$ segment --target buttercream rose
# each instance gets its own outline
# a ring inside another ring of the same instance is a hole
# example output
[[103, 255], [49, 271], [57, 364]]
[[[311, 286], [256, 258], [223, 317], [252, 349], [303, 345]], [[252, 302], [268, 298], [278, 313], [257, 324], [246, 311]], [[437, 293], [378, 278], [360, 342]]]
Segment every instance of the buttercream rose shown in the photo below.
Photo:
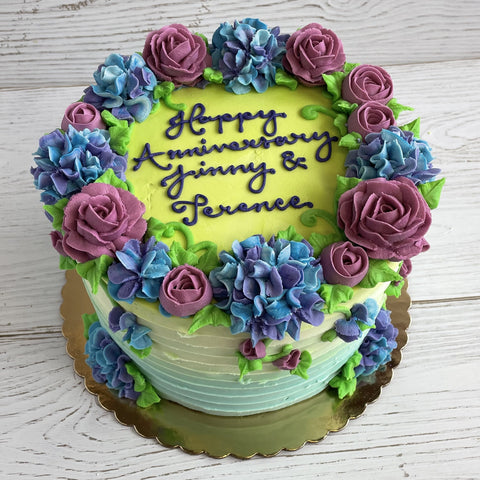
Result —
[[159, 299], [162, 307], [169, 313], [173, 315], [183, 317], [191, 315], [197, 312], [211, 302], [212, 298], [212, 288], [206, 276], [201, 270], [189, 265], [183, 265], [173, 269], [166, 275], [160, 288]]
[[369, 101], [364, 103], [357, 108], [349, 115], [347, 125], [349, 132], [357, 132], [364, 138], [370, 133], [375, 132], [379, 132], [396, 124], [392, 110], [382, 103], [374, 101]]
[[368, 271], [369, 263], [367, 253], [361, 247], [355, 246], [350, 242], [337, 242], [324, 248], [321, 253], [320, 260], [322, 267], [325, 280], [330, 284], [336, 284], [347, 285], [351, 287], [355, 286], [364, 278]]
[[283, 65], [286, 70], [294, 75], [303, 84], [308, 86], [323, 85], [324, 81], [322, 75], [342, 70], [345, 60], [345, 56], [341, 42], [334, 32], [316, 23], [311, 23], [291, 35], [286, 44], [286, 53], [283, 61]]
[[297, 349], [293, 349], [288, 355], [276, 360], [272, 362], [275, 366], [282, 370], [294, 370], [298, 365], [300, 361], [301, 352]]
[[412, 181], [404, 177], [394, 180], [385, 180], [383, 177], [360, 182], [357, 186], [341, 195], [338, 206], [337, 217], [338, 224], [344, 231], [347, 238], [352, 242], [364, 248], [370, 258], [398, 261], [407, 259], [429, 249], [429, 243], [423, 238], [431, 223], [431, 213], [428, 205]]
[[239, 348], [240, 352], [246, 359], [250, 360], [254, 360], [264, 358], [266, 355], [266, 347], [263, 341], [259, 341], [254, 347], [251, 339], [247, 339], [240, 344]]
[[342, 96], [344, 100], [353, 103], [361, 104], [370, 101], [376, 101], [386, 105], [392, 99], [393, 95], [393, 83], [389, 74], [381, 67], [366, 64], [355, 67], [347, 76], [343, 81], [342, 86]]
[[98, 183], [92, 183], [82, 188], [81, 192], [73, 196], [65, 207], [62, 228], [65, 232], [63, 237], [62, 246], [65, 253], [72, 258], [82, 263], [99, 257], [103, 255], [113, 256], [117, 250], [121, 250], [127, 241], [131, 239], [142, 239], [147, 227], [146, 221], [142, 217], [145, 211], [145, 206], [133, 195], [127, 191], [108, 184]]
[[192, 86], [199, 81], [205, 68], [211, 66], [212, 62], [204, 41], [200, 36], [192, 34], [185, 26], [178, 24], [172, 24], [150, 33], [147, 36], [143, 52], [143, 57], [150, 68], [155, 74], [158, 79], [174, 82], [175, 86], [186, 85]]
[[86, 128], [90, 130], [99, 129], [106, 129], [106, 126], [101, 117], [100, 113], [93, 105], [82, 102], [75, 102], [68, 107], [62, 120], [61, 126], [62, 130], [67, 131], [69, 125], [72, 125], [75, 129], [80, 131]]

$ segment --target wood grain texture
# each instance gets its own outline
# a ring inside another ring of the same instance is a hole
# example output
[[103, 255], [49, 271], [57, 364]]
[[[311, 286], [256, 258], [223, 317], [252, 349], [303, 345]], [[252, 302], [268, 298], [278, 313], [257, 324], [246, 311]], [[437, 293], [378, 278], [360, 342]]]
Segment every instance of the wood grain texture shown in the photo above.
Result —
[[[475, 0], [404, 2], [390, 0], [305, 2], [299, 0], [275, 2], [246, 0], [240, 6], [224, 1], [131, 2], [116, 0], [3, 0], [0, 4], [0, 52], [4, 61], [0, 78], [0, 103], [3, 113], [0, 134], [0, 243], [0, 468], [0, 479], [180, 479], [252, 479], [372, 478], [475, 479], [480, 477], [480, 353], [476, 346], [479, 336], [480, 278], [476, 259], [480, 257], [479, 184], [480, 98], [480, 3]], [[408, 290], [413, 299], [410, 339], [394, 378], [375, 404], [368, 406], [366, 414], [319, 443], [269, 459], [256, 458], [245, 462], [231, 458], [217, 460], [166, 449], [118, 424], [110, 413], [102, 410], [73, 371], [71, 359], [66, 355], [59, 310], [63, 273], [57, 269], [57, 255], [50, 246], [49, 229], [28, 172], [39, 136], [58, 127], [66, 106], [80, 97], [97, 65], [112, 51], [127, 53], [142, 49], [146, 32], [174, 21], [210, 36], [219, 22], [254, 15], [289, 32], [314, 20], [333, 29], [343, 41], [349, 60], [386, 65], [394, 80], [396, 98], [416, 109], [402, 117], [406, 121], [421, 116], [423, 137], [434, 149], [437, 164], [448, 180], [428, 238], [432, 249], [415, 259]]]

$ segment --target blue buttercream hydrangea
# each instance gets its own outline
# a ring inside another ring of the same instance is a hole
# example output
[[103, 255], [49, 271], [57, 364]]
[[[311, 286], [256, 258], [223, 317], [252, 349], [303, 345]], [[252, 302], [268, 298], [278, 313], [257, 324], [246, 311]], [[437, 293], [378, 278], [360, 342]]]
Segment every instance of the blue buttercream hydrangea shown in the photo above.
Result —
[[92, 131], [86, 129], [78, 132], [71, 124], [66, 133], [58, 129], [40, 138], [39, 143], [39, 148], [34, 154], [34, 160], [38, 167], [31, 167], [31, 172], [34, 178], [34, 184], [37, 189], [42, 190], [41, 201], [48, 205], [52, 205], [62, 198], [70, 198], [73, 194], [77, 193], [86, 185], [93, 182], [110, 168], [114, 171], [115, 175], [124, 181], [127, 164], [127, 156], [120, 156], [112, 150], [109, 144], [110, 137], [108, 131], [96, 129]]
[[136, 53], [130, 56], [124, 56], [117, 54], [112, 54], [107, 57], [104, 64], [101, 64], [93, 75], [96, 83], [85, 90], [84, 102], [95, 106], [99, 110], [109, 109], [114, 116], [123, 120], [142, 122], [147, 118], [151, 111], [153, 103], [159, 102], [153, 98], [153, 91], [157, 83], [156, 77], [139, 54]]
[[359, 351], [362, 355], [361, 363], [355, 369], [355, 373], [356, 377], [363, 375], [368, 375], [374, 372], [381, 366], [385, 364], [391, 360], [391, 353], [397, 346], [396, 340], [399, 330], [392, 325], [389, 311], [381, 308], [375, 321], [375, 328], [370, 330], [360, 346]]
[[353, 306], [350, 311], [350, 318], [341, 318], [335, 322], [334, 327], [338, 337], [339, 337], [346, 342], [351, 342], [360, 338], [362, 331], [373, 326], [378, 308], [377, 303], [372, 299], [368, 299], [362, 304], [358, 303]]
[[129, 345], [138, 350], [144, 350], [152, 345], [152, 341], [148, 335], [151, 329], [145, 326], [138, 324], [136, 315], [131, 312], [128, 312], [119, 306], [116, 306], [110, 311], [108, 320], [110, 329], [114, 332], [126, 330], [123, 340], [129, 343]]
[[106, 330], [96, 321], [90, 326], [88, 333], [89, 337], [85, 346], [85, 352], [88, 356], [86, 363], [91, 367], [94, 380], [98, 383], [106, 383], [109, 388], [117, 390], [120, 398], [125, 397], [136, 401], [140, 394], [134, 390], [134, 379], [127, 371], [125, 364], [131, 361], [130, 357], [124, 353], [113, 340]]
[[250, 332], [253, 346], [260, 340], [267, 338], [279, 340], [287, 333], [297, 341], [302, 322], [317, 326], [322, 322], [324, 316], [321, 310], [324, 302], [317, 292], [323, 280], [322, 267], [312, 256], [314, 250], [306, 241], [298, 242], [272, 237], [267, 243], [261, 235], [255, 235], [241, 242], [235, 241], [232, 246], [232, 252], [222, 251], [219, 256], [223, 265], [212, 270], [210, 277], [214, 297], [218, 302], [216, 306], [231, 313], [231, 333]]
[[366, 136], [364, 141], [357, 150], [351, 150], [346, 157], [345, 166], [347, 167], [346, 176], [358, 178], [365, 180], [381, 177], [391, 180], [400, 177], [406, 177], [413, 181], [416, 185], [434, 180], [441, 170], [432, 167], [433, 158], [431, 154], [431, 148], [426, 141], [414, 137], [413, 133], [409, 131], [404, 131], [394, 125], [377, 133], [371, 133]]
[[257, 19], [247, 18], [239, 22], [235, 21], [233, 25], [227, 22], [221, 24], [219, 28], [215, 31], [212, 40], [212, 48], [211, 55], [214, 68], [221, 71], [227, 90], [237, 94], [249, 93], [251, 86], [258, 92], [262, 93], [270, 86], [275, 84], [276, 69], [281, 67], [288, 35], [281, 35], [278, 27], [270, 29], [264, 23]]
[[108, 284], [109, 293], [115, 300], [132, 303], [135, 297], [142, 298], [152, 302], [158, 300], [161, 283], [172, 267], [171, 260], [168, 255], [169, 247], [161, 242], [157, 242], [152, 236], [145, 244], [135, 239], [129, 240], [121, 251], [116, 252], [117, 262], [112, 264], [108, 269], [107, 274], [109, 279]]

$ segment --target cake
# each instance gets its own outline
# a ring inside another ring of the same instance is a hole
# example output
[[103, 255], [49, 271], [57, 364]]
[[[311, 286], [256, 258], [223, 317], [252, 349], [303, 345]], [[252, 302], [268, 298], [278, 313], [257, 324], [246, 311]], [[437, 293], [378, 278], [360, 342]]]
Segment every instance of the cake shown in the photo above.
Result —
[[387, 295], [398, 296], [411, 266], [411, 258], [430, 247], [424, 237], [431, 223], [431, 210], [437, 206], [443, 181], [433, 166], [430, 146], [419, 138], [419, 119], [402, 126], [396, 120], [405, 107], [393, 97], [393, 81], [383, 67], [347, 63], [340, 39], [330, 30], [314, 22], [287, 36], [255, 19], [221, 23], [210, 40], [177, 23], [149, 33], [142, 54], [110, 54], [94, 74], [94, 83], [85, 89], [82, 99], [68, 107], [60, 127], [40, 139], [32, 173], [52, 227], [51, 242], [60, 255], [60, 268], [77, 270], [97, 313], [84, 315], [87, 361], [96, 380], [145, 409], [165, 398], [197, 411], [224, 416], [245, 416], [284, 408], [329, 389], [341, 398], [352, 395], [360, 381], [389, 362], [397, 332], [384, 305]]

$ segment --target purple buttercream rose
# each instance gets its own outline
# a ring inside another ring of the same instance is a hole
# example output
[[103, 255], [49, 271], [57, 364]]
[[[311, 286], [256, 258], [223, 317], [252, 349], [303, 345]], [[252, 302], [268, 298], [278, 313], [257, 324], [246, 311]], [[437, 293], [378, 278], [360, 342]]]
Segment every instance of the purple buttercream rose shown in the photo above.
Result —
[[143, 52], [143, 57], [150, 68], [154, 73], [158, 79], [173, 82], [177, 87], [181, 85], [194, 85], [200, 80], [205, 68], [211, 66], [212, 62], [211, 58], [207, 51], [206, 45], [204, 41], [200, 36], [192, 34], [185, 26], [178, 24], [172, 24], [150, 33], [147, 36]]
[[162, 306], [167, 312], [173, 315], [183, 317], [191, 315], [197, 312], [211, 302], [212, 298], [212, 288], [206, 276], [201, 270], [189, 265], [183, 265], [173, 269], [166, 275], [160, 288], [159, 299]]
[[53, 247], [60, 255], [66, 256], [66, 254], [64, 250], [62, 245], [63, 239], [63, 237], [60, 232], [56, 231], [52, 231], [50, 234]]
[[62, 228], [65, 232], [63, 237], [62, 246], [65, 253], [70, 257], [82, 263], [99, 257], [103, 255], [113, 256], [117, 250], [121, 250], [127, 241], [131, 239], [142, 239], [147, 227], [146, 221], [142, 217], [145, 211], [145, 206], [133, 195], [127, 191], [108, 184], [98, 183], [93, 183], [84, 187], [80, 192], [72, 197], [65, 208]]
[[282, 370], [294, 370], [298, 365], [300, 361], [301, 352], [297, 349], [293, 349], [288, 355], [281, 358], [272, 362], [275, 366]]
[[324, 81], [322, 75], [342, 70], [345, 60], [345, 56], [341, 42], [334, 32], [316, 23], [311, 23], [292, 34], [286, 44], [286, 53], [283, 61], [283, 65], [286, 70], [294, 75], [303, 84], [308, 86], [324, 85]]
[[347, 285], [352, 287], [358, 284], [365, 276], [369, 267], [368, 255], [363, 248], [352, 245], [352, 242], [337, 242], [324, 248], [321, 253], [320, 260], [323, 270], [325, 280], [330, 284], [336, 284]]
[[382, 103], [374, 101], [369, 101], [364, 103], [357, 108], [349, 115], [347, 125], [349, 132], [357, 132], [364, 138], [370, 133], [375, 132], [379, 132], [396, 124], [395, 118], [391, 109]]
[[266, 347], [263, 341], [258, 341], [254, 347], [251, 339], [247, 339], [240, 344], [239, 348], [240, 352], [246, 359], [250, 360], [254, 360], [264, 358], [266, 355]]
[[65, 113], [60, 127], [65, 131], [67, 131], [70, 124], [77, 130], [83, 130], [87, 127], [89, 130], [100, 129], [106, 129], [106, 126], [101, 117], [100, 113], [93, 105], [82, 102], [75, 102], [68, 107]]
[[385, 180], [383, 177], [360, 182], [356, 187], [345, 192], [339, 199], [337, 218], [338, 225], [343, 229], [347, 238], [352, 242], [364, 248], [370, 258], [383, 259], [395, 261], [405, 260], [426, 250], [430, 247], [424, 237], [431, 223], [431, 214], [429, 206], [411, 180], [402, 177], [395, 180]]
[[383, 104], [387, 104], [393, 97], [393, 83], [389, 74], [381, 67], [366, 64], [355, 67], [347, 76], [343, 81], [342, 86], [342, 98], [352, 103], [362, 104], [368, 101], [376, 101]]

